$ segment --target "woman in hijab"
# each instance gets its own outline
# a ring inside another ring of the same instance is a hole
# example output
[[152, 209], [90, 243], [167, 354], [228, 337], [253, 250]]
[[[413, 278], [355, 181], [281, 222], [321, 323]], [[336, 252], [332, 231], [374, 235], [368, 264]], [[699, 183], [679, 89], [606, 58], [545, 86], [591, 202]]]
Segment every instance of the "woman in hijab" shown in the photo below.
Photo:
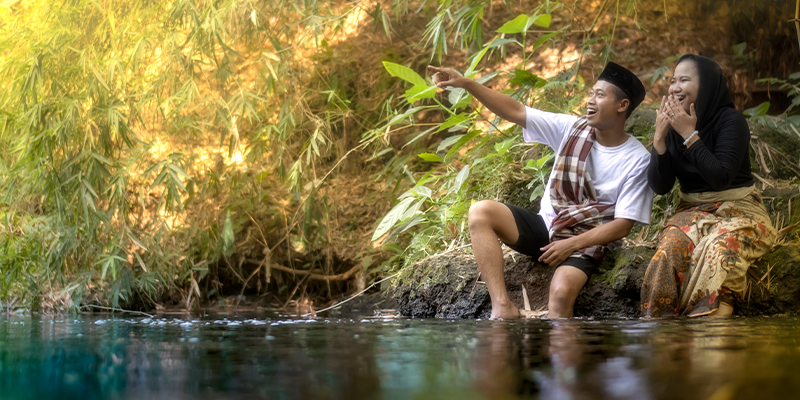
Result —
[[641, 294], [642, 315], [647, 317], [721, 315], [732, 315], [737, 300], [742, 300], [746, 285], [746, 273], [752, 262], [770, 250], [777, 235], [754, 184], [749, 157], [750, 130], [742, 114], [735, 109], [729, 96], [726, 82], [717, 63], [706, 57], [688, 54], [679, 59], [669, 90], [669, 97], [665, 96], [657, 113], [656, 128], [648, 173], [649, 186], [658, 194], [667, 194], [678, 180], [681, 200], [676, 213], [665, 225], [658, 243], [657, 250], [646, 271]]

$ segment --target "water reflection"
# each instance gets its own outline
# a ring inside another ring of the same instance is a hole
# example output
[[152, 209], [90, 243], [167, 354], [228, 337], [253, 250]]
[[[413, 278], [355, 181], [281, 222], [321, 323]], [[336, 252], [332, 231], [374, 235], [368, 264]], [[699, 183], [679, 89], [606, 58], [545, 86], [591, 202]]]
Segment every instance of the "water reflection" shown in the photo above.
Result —
[[581, 320], [512, 322], [417, 320], [289, 320], [273, 317], [244, 316], [224, 318], [106, 318], [0, 318], [0, 399], [65, 399], [389, 399], [731, 399], [793, 397], [800, 389], [794, 372], [800, 366], [799, 319], [790, 317], [721, 320], [603, 321]]

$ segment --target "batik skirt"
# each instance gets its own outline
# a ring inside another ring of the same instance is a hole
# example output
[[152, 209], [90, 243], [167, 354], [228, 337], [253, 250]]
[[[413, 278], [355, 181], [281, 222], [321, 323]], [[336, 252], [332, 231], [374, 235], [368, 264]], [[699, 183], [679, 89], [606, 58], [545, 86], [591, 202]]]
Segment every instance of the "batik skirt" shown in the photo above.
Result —
[[[777, 235], [764, 206], [759, 192], [753, 188], [741, 198], [725, 201], [696, 202], [701, 196], [684, 196], [676, 214], [666, 224], [658, 242], [657, 250], [646, 271], [641, 292], [641, 303], [642, 315], [648, 317], [658, 317], [679, 315], [700, 316], [709, 314], [718, 309], [722, 302], [734, 308], [736, 301], [742, 301], [746, 288], [746, 274], [752, 263], [772, 248]], [[715, 194], [710, 192], [706, 198], [713, 198]]]

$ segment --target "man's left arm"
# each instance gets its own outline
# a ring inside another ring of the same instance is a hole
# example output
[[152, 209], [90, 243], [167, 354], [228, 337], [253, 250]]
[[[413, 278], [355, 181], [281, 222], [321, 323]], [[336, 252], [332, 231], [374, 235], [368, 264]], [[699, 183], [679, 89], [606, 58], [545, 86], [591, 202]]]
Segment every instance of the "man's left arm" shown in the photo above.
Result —
[[630, 232], [635, 222], [632, 220], [624, 218], [615, 218], [614, 220], [596, 227], [579, 235], [566, 239], [555, 241], [542, 248], [543, 254], [540, 256], [539, 261], [554, 267], [558, 266], [566, 260], [571, 254], [581, 249], [595, 245], [604, 245], [627, 236]]

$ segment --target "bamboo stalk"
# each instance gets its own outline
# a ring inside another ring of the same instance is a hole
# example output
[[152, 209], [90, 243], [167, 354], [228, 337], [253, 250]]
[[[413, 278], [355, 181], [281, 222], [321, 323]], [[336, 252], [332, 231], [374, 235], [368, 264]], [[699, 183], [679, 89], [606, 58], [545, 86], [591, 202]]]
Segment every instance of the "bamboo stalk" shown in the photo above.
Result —
[[795, 23], [796, 31], [798, 39], [798, 43], [800, 46], [800, 0], [796, 0], [796, 8], [795, 17], [792, 21]]

